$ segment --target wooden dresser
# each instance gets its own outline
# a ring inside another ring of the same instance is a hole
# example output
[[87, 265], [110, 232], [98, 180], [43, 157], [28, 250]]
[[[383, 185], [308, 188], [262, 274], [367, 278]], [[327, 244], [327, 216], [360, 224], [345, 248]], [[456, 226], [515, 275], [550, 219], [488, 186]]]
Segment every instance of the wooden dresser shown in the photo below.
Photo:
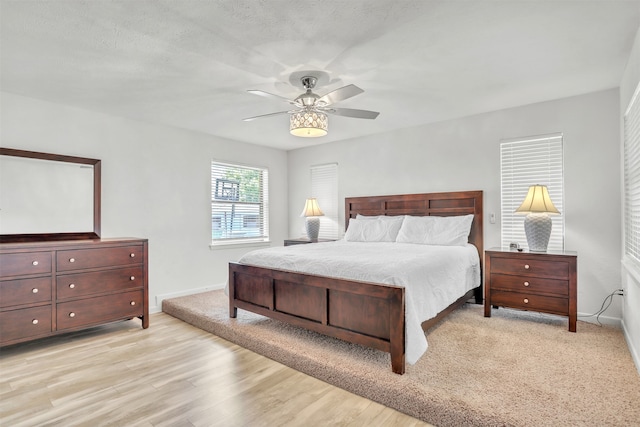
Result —
[[493, 248], [485, 252], [485, 300], [484, 313], [485, 317], [491, 317], [491, 308], [501, 306], [568, 316], [569, 331], [576, 332], [577, 310], [577, 255], [574, 251], [539, 253], [510, 251], [506, 249]]
[[148, 286], [148, 241], [144, 239], [122, 238], [49, 242], [6, 243], [0, 244], [0, 346], [8, 345], [65, 332], [77, 330], [109, 322], [140, 317], [143, 329], [149, 327]]

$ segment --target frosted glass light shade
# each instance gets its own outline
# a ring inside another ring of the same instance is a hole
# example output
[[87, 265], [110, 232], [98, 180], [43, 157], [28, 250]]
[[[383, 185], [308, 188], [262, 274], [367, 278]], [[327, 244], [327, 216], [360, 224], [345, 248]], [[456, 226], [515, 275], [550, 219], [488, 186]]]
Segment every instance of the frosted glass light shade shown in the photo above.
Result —
[[328, 120], [327, 115], [321, 112], [312, 110], [308, 110], [290, 114], [290, 133], [295, 136], [304, 137], [319, 137], [327, 135], [328, 131]]

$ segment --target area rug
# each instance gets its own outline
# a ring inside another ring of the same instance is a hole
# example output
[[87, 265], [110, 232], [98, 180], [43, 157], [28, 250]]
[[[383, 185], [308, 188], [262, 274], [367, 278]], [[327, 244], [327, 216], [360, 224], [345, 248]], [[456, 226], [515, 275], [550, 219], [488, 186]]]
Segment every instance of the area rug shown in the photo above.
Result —
[[415, 365], [408, 365], [405, 375], [392, 374], [389, 354], [328, 337], [241, 310], [236, 319], [229, 318], [228, 298], [222, 290], [163, 300], [163, 311], [186, 322], [304, 373], [437, 426], [640, 426], [640, 378], [620, 330], [578, 321], [578, 333], [567, 332], [567, 319], [505, 309], [494, 310], [491, 318], [484, 318], [481, 306], [468, 303], [427, 332], [429, 349]]

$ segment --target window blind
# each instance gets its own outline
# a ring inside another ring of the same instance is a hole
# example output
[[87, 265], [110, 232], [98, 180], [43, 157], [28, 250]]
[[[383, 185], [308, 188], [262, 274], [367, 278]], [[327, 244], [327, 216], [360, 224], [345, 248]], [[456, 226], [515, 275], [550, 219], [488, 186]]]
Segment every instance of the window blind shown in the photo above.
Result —
[[524, 227], [524, 220], [526, 216], [514, 212], [523, 202], [530, 186], [538, 184], [547, 186], [551, 200], [561, 214], [557, 215], [550, 215], [552, 222], [552, 232], [547, 250], [564, 250], [563, 159], [563, 139], [561, 134], [553, 134], [544, 136], [502, 141], [500, 145], [501, 167], [501, 239], [503, 247], [509, 247], [509, 243], [516, 242], [522, 247], [528, 247]]
[[235, 243], [253, 241], [268, 241], [269, 237], [268, 204], [268, 169], [211, 161], [211, 200], [212, 244]]
[[324, 215], [320, 219], [320, 225], [319, 238], [328, 239], [339, 239], [339, 214], [340, 210], [338, 204], [338, 163], [331, 164], [317, 165], [311, 167], [311, 197], [317, 198], [318, 204]]
[[624, 118], [624, 234], [624, 245], [625, 255], [640, 263], [640, 103], [638, 100], [639, 85], [635, 92], [625, 113]]

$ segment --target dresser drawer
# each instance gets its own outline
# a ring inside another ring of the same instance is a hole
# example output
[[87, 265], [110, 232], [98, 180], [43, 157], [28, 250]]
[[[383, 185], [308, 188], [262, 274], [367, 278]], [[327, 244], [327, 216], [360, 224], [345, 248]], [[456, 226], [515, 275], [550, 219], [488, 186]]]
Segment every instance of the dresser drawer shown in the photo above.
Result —
[[518, 276], [498, 274], [491, 274], [491, 290], [498, 289], [538, 294], [551, 294], [566, 298], [569, 294], [569, 284], [568, 280], [547, 279], [543, 278], [535, 277]]
[[143, 279], [143, 270], [142, 266], [135, 266], [118, 269], [107, 270], [85, 273], [60, 275], [56, 278], [57, 286], [57, 299], [59, 300], [113, 291], [120, 291], [133, 288], [140, 288], [144, 286]]
[[112, 321], [135, 317], [143, 315], [143, 291], [139, 290], [104, 296], [83, 299], [61, 303], [57, 304], [57, 326], [58, 330], [75, 328]]
[[27, 252], [25, 253], [13, 253], [0, 255], [0, 277], [6, 277], [22, 275], [43, 274], [52, 272], [51, 252]]
[[538, 260], [530, 258], [511, 258], [491, 257], [491, 272], [496, 273], [534, 277], [543, 277], [568, 280], [569, 276], [569, 266], [568, 262], [556, 261]]
[[21, 279], [4, 281], [0, 282], [0, 307], [5, 307], [51, 301], [51, 276], [28, 279]]
[[0, 312], [0, 341], [4, 343], [9, 341], [18, 340], [24, 338], [48, 335], [52, 332], [51, 313], [51, 306], [43, 306], [24, 309]]
[[503, 291], [497, 290], [491, 290], [491, 304], [499, 306], [506, 306], [514, 308], [566, 315], [569, 308], [567, 298], [563, 298], [546, 296], [535, 295], [524, 293]]
[[138, 245], [129, 245], [131, 246], [91, 249], [57, 251], [57, 272], [94, 268], [140, 264], [143, 262], [143, 247]]

